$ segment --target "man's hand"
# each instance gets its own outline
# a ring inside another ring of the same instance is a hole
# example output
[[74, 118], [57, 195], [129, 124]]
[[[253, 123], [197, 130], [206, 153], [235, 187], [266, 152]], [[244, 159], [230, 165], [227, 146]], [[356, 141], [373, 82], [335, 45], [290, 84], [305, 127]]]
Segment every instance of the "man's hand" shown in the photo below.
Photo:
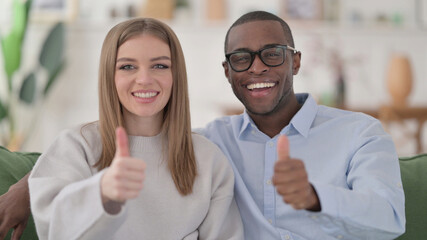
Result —
[[0, 196], [0, 240], [4, 239], [9, 230], [12, 228], [14, 229], [11, 240], [19, 240], [22, 234], [25, 228], [26, 228], [27, 222], [31, 212], [30, 209], [29, 193], [28, 184], [28, 178], [30, 174], [30, 172], [15, 184], [10, 187], [8, 191], [4, 194]]
[[308, 180], [308, 176], [303, 162], [298, 159], [291, 158], [289, 154], [289, 143], [288, 139], [285, 135], [281, 135], [278, 140], [277, 146], [278, 158], [274, 168], [273, 183], [278, 192], [286, 203], [291, 205], [295, 209], [305, 209], [313, 211], [320, 211], [320, 203], [317, 195], [313, 187]]
[[[116, 153], [111, 165], [107, 171], [104, 174], [101, 180], [101, 189], [102, 199], [105, 207], [109, 206], [115, 208], [117, 211], [117, 204], [122, 204], [127, 200], [138, 197], [139, 194], [143, 187], [144, 176], [145, 166], [146, 168], [145, 162], [140, 159], [132, 158], [129, 154], [128, 138], [125, 130], [120, 126], [116, 131]], [[110, 204], [114, 201], [115, 207]]]

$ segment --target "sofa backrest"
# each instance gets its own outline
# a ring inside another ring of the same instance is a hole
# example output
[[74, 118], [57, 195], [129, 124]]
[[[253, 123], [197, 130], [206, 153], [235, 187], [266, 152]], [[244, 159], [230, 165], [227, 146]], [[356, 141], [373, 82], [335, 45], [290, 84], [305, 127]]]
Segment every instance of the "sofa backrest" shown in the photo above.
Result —
[[405, 194], [406, 232], [397, 239], [400, 240], [408, 240], [427, 239], [427, 154], [421, 154], [411, 157], [401, 158], [399, 159], [401, 172], [402, 182]]

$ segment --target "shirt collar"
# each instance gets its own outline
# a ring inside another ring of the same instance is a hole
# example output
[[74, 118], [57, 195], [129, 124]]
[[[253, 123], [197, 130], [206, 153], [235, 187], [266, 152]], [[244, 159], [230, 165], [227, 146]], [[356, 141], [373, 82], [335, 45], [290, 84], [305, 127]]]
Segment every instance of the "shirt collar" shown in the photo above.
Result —
[[[309, 133], [310, 127], [311, 127], [317, 113], [318, 107], [317, 103], [310, 94], [306, 93], [302, 93], [300, 94], [296, 94], [296, 97], [299, 104], [303, 104], [301, 108], [295, 115], [291, 120], [290, 125], [292, 125], [296, 131], [297, 131], [306, 138]], [[243, 122], [239, 134], [239, 139], [247, 129], [255, 128], [259, 131], [252, 119], [250, 117], [245, 108], [243, 115]], [[286, 127], [282, 129], [281, 134], [284, 134], [289, 129]]]
[[300, 94], [296, 94], [297, 100], [299, 104], [303, 104], [301, 108], [295, 115], [291, 120], [290, 124], [302, 135], [305, 137], [307, 137], [318, 110], [318, 106], [316, 102], [310, 94], [306, 93], [302, 93]]
[[241, 128], [239, 134], [239, 138], [245, 130], [251, 126], [257, 128], [255, 124], [254, 125], [253, 121], [248, 114], [246, 109], [244, 109], [243, 118], [243, 122], [241, 126]]

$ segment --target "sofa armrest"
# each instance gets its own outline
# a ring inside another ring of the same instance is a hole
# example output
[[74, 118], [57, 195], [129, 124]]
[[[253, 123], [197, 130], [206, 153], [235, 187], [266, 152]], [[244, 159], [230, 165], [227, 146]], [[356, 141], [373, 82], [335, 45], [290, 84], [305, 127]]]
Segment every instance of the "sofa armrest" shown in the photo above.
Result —
[[[4, 194], [9, 190], [10, 186], [16, 183], [28, 173], [33, 167], [41, 153], [12, 152], [11, 152], [5, 148], [0, 146], [0, 195]], [[33, 219], [31, 215], [30, 216], [27, 225], [20, 239], [38, 239]], [[10, 230], [5, 239], [8, 240], [10, 239], [12, 230]]]
[[422, 154], [411, 157], [399, 158], [401, 172], [402, 182], [405, 195], [406, 230], [404, 234], [397, 238], [399, 240], [427, 239], [427, 229], [426, 225], [427, 221], [427, 154]]

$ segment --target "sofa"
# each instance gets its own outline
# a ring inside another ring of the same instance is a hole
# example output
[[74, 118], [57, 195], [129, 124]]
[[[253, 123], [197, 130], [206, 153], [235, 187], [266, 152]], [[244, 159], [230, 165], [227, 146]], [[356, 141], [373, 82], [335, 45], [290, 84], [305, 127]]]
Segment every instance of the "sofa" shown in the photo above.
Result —
[[427, 239], [427, 154], [422, 154], [410, 157], [402, 157], [399, 159], [402, 181], [405, 194], [405, 203], [406, 225], [406, 231], [404, 234], [397, 238], [397, 240], [418, 240]]
[[[0, 195], [1, 195], [8, 191], [10, 186], [18, 181], [30, 171], [34, 165], [36, 161], [40, 155], [40, 153], [14, 152], [10, 152], [5, 148], [0, 146]], [[38, 239], [35, 228], [34, 221], [31, 215], [28, 221], [27, 226], [21, 238], [23, 240], [31, 240]], [[11, 236], [11, 232], [10, 230], [5, 239], [9, 240]]]
[[[412, 240], [427, 239], [427, 154], [422, 154], [410, 157], [403, 157], [399, 158], [403, 186], [405, 194], [406, 232], [397, 239], [400, 240]], [[0, 146], [0, 195], [6, 192], [11, 185], [15, 183], [31, 170], [37, 159], [41, 153], [10, 152], [5, 148]], [[21, 239], [28, 240], [37, 239], [33, 218], [31, 216]], [[9, 240], [11, 233], [10, 231], [5, 239]]]

